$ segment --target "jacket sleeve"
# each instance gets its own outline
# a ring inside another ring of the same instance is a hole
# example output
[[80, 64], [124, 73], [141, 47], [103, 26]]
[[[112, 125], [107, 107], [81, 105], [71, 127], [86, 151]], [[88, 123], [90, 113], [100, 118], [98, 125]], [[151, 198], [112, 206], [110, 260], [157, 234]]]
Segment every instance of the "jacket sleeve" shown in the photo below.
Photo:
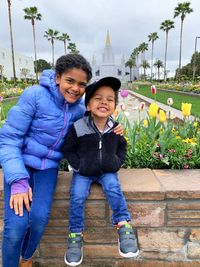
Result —
[[120, 161], [120, 165], [121, 165], [125, 162], [126, 156], [127, 143], [124, 137], [122, 136], [119, 137], [119, 142], [117, 150], [117, 155]]
[[33, 119], [35, 113], [36, 107], [34, 90], [28, 87], [21, 96], [16, 106], [12, 107], [8, 114], [6, 121], [2, 128], [0, 130], [0, 162], [2, 166], [4, 173], [5, 179], [8, 184], [10, 184], [15, 181], [25, 178], [30, 177], [25, 167], [22, 154], [22, 148], [25, 136]]
[[77, 153], [78, 142], [78, 138], [74, 127], [73, 125], [72, 127], [66, 136], [65, 136], [63, 144], [61, 147], [61, 150], [64, 156], [64, 158], [66, 158], [68, 162], [74, 170], [78, 171], [79, 169], [80, 163], [80, 159]]

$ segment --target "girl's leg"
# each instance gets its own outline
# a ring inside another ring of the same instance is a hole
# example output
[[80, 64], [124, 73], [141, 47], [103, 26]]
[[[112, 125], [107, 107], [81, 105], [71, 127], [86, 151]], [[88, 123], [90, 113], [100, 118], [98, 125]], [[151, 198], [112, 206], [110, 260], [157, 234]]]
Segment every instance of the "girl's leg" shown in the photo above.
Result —
[[70, 201], [69, 222], [69, 231], [75, 233], [79, 233], [83, 231], [84, 227], [84, 213], [85, 201], [88, 197], [91, 185], [92, 181], [93, 183], [92, 177], [83, 176], [75, 172], [74, 173], [72, 179], [71, 185], [70, 196]]
[[103, 190], [105, 194], [109, 204], [113, 212], [112, 221], [113, 225], [117, 224], [119, 222], [126, 221], [130, 221], [131, 217], [130, 218], [130, 214], [127, 209], [127, 204], [118, 179], [117, 173], [104, 173], [98, 180], [98, 181], [102, 186]]
[[28, 224], [28, 213], [26, 209], [24, 208], [23, 214], [24, 213], [23, 217], [16, 215], [15, 214], [14, 210], [10, 209], [9, 203], [10, 199], [10, 185], [9, 185], [4, 182], [4, 229], [2, 235], [2, 266], [5, 267], [18, 267], [21, 250], [22, 243], [24, 239], [27, 230]]
[[39, 243], [49, 219], [50, 211], [56, 185], [57, 179], [58, 169], [48, 169], [46, 170], [33, 170], [32, 177], [33, 198], [32, 200], [31, 207], [29, 215], [29, 225], [23, 244], [21, 254], [24, 260], [31, 258], [37, 247]]

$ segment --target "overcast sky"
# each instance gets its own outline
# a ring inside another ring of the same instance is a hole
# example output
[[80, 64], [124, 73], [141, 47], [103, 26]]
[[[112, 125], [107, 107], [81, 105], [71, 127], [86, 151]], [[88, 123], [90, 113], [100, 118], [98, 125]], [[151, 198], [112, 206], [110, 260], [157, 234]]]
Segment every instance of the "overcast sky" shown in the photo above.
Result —
[[[174, 9], [178, 3], [185, 1], [175, 0], [92, 0], [11, 0], [11, 5], [14, 45], [14, 49], [18, 52], [34, 57], [32, 30], [31, 22], [24, 19], [24, 13], [23, 9], [26, 7], [36, 6], [42, 15], [42, 21], [36, 21], [36, 38], [38, 59], [41, 58], [51, 61], [51, 46], [47, 39], [43, 37], [45, 31], [51, 28], [60, 32], [69, 34], [72, 42], [76, 43], [78, 50], [91, 62], [93, 54], [99, 64], [102, 58], [102, 54], [105, 44], [107, 30], [109, 30], [112, 48], [115, 55], [115, 62], [120, 64], [120, 60], [123, 54], [127, 60], [134, 48], [143, 42], [148, 42], [148, 35], [153, 32], [158, 32], [159, 38], [155, 43], [154, 57], [164, 61], [165, 33], [160, 30], [160, 25], [165, 19], [175, 20], [175, 29], [170, 30], [169, 35], [167, 65], [171, 75], [178, 66], [179, 50], [180, 22], [180, 18], [173, 19]], [[187, 15], [184, 21], [182, 56], [182, 65], [189, 63], [195, 47], [195, 37], [200, 35], [200, 0], [190, 0], [191, 6], [194, 12]], [[10, 42], [8, 22], [7, 0], [0, 0], [0, 46], [10, 49]], [[57, 58], [64, 53], [62, 42], [56, 40], [55, 47], [55, 57]], [[150, 54], [151, 48], [146, 54], [146, 59], [150, 60]], [[200, 39], [198, 39], [197, 46], [197, 50], [200, 51]]]

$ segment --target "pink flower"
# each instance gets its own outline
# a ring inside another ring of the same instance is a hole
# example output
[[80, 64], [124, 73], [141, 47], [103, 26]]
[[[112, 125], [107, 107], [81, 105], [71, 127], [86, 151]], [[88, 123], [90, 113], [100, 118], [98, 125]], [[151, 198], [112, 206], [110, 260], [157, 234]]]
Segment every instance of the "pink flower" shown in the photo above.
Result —
[[157, 92], [157, 90], [154, 84], [153, 86], [152, 84], [151, 89], [152, 94], [156, 94]]
[[3, 100], [3, 97], [1, 95], [0, 97], [0, 102], [4, 101]]
[[145, 108], [145, 102], [140, 102], [139, 106], [138, 107], [139, 110], [144, 110]]
[[120, 106], [121, 110], [124, 111], [126, 110], [126, 106], [125, 103], [121, 103]]
[[189, 165], [188, 164], [184, 164], [183, 168], [185, 169], [189, 169]]
[[124, 89], [120, 91], [121, 98], [122, 97], [124, 98], [127, 97], [129, 93], [128, 90]]

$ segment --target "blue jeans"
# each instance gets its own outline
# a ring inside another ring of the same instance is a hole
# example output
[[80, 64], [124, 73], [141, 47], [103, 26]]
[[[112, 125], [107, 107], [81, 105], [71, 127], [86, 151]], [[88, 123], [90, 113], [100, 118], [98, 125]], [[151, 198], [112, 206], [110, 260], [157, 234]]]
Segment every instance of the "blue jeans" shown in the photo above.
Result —
[[38, 170], [27, 168], [29, 172], [30, 176], [29, 183], [32, 188], [33, 192], [33, 197], [30, 212], [28, 212], [24, 207], [24, 214], [22, 217], [15, 215], [14, 210], [10, 209], [9, 203], [10, 197], [10, 186], [4, 182], [4, 226], [2, 242], [2, 259], [3, 267], [18, 267], [20, 254], [24, 260], [31, 258], [37, 247], [44, 231], [46, 225], [48, 221], [49, 215], [57, 180], [57, 176], [58, 170], [56, 169]]
[[85, 202], [89, 194], [91, 185], [93, 182], [97, 182], [102, 185], [103, 190], [110, 206], [113, 212], [112, 219], [112, 224], [114, 225], [121, 221], [130, 221], [131, 217], [127, 209], [127, 204], [119, 183], [117, 173], [106, 173], [98, 177], [89, 177], [81, 175], [74, 171], [72, 179], [70, 195], [70, 202], [69, 225], [69, 231], [76, 233], [83, 231], [84, 227], [84, 214]]

